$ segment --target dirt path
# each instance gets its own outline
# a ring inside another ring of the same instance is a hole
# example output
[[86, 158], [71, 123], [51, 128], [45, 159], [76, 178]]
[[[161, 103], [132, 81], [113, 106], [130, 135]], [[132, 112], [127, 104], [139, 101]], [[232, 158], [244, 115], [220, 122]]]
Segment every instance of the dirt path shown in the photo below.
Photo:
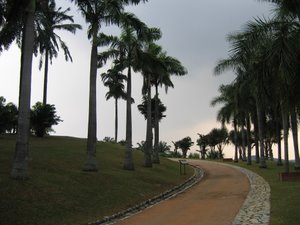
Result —
[[243, 203], [249, 191], [249, 183], [247, 177], [240, 172], [232, 168], [219, 164], [209, 162], [197, 161], [190, 161], [191, 164], [199, 166], [204, 169], [206, 175], [203, 180], [192, 188], [184, 192], [173, 198], [169, 199], [128, 218], [115, 223], [117, 225], [230, 225]]

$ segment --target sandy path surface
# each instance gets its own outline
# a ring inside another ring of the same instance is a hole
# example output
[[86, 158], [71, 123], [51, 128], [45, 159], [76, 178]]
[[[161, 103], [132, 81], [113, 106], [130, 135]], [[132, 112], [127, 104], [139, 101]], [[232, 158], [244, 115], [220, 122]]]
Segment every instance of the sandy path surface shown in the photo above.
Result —
[[205, 172], [205, 176], [202, 181], [197, 184], [193, 187], [171, 199], [162, 202], [132, 216], [120, 221], [114, 224], [121, 225], [230, 225], [241, 207], [249, 191], [249, 182], [246, 176], [237, 170], [223, 165], [209, 162], [197, 161], [188, 161], [192, 164], [203, 168]]

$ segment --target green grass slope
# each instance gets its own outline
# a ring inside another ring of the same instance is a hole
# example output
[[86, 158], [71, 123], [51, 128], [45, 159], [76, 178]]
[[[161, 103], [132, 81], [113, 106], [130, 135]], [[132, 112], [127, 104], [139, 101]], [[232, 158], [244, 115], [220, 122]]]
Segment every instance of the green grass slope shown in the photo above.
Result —
[[86, 156], [86, 140], [67, 137], [56, 137], [36, 138], [32, 137], [30, 141], [29, 168], [31, 179], [26, 181], [16, 181], [9, 177], [15, 145], [15, 136], [0, 136], [0, 216], [1, 224], [10, 225], [67, 225], [86, 224], [107, 216], [131, 206], [158, 194], [182, 182], [190, 177], [193, 172], [190, 167], [186, 176], [179, 175], [179, 168], [178, 164], [163, 158], [161, 165], [155, 165], [151, 169], [143, 167], [143, 153], [134, 151], [135, 171], [126, 171], [122, 169], [124, 153], [124, 148], [118, 145], [107, 143], [98, 143], [97, 150], [98, 172], [82, 172], [81, 168]]
[[[244, 163], [237, 164], [232, 164], [243, 167], [252, 171], [258, 174], [264, 178], [269, 184], [271, 188], [271, 220], [270, 225], [300, 225], [300, 181], [289, 181], [281, 182], [279, 179], [279, 173], [284, 171], [284, 167], [278, 167], [275, 162], [268, 162], [268, 169], [260, 169], [258, 164], [253, 163], [253, 165], [249, 166]], [[293, 171], [293, 165], [291, 165], [290, 171]]]

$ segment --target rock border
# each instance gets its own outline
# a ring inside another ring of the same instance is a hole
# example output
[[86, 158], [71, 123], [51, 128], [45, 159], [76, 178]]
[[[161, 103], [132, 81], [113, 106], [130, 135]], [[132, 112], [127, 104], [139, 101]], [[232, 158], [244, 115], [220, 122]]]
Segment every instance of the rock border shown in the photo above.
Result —
[[239, 212], [232, 223], [232, 225], [269, 225], [270, 221], [270, 213], [271, 205], [270, 201], [271, 193], [271, 189], [268, 183], [262, 177], [255, 173], [247, 169], [233, 165], [223, 164], [229, 166], [238, 170], [245, 174], [247, 176], [250, 183], [250, 190]]
[[124, 219], [135, 214], [160, 202], [171, 198], [174, 197], [179, 194], [190, 188], [199, 182], [204, 176], [204, 170], [199, 167], [192, 165], [188, 164], [194, 168], [194, 175], [183, 183], [152, 198], [134, 206], [125, 210], [119, 212], [110, 216], [104, 217], [103, 219], [90, 223], [87, 224], [90, 225], [105, 225], [112, 224], [121, 219]]

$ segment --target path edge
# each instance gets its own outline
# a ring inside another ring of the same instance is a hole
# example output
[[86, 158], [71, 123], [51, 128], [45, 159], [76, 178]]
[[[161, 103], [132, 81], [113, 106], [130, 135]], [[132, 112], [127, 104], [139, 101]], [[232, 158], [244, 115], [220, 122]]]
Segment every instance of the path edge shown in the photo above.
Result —
[[237, 166], [224, 163], [220, 163], [222, 164], [231, 167], [240, 171], [247, 176], [250, 184], [250, 189], [248, 194], [240, 210], [233, 221], [231, 225], [270, 225], [271, 198], [271, 189], [269, 183], [262, 177], [256, 173], [249, 170], [245, 168]]
[[189, 166], [193, 167], [194, 171], [194, 173], [191, 177], [181, 184], [174, 187], [158, 195], [154, 196], [154, 197], [127, 209], [124, 210], [114, 214], [110, 216], [107, 216], [100, 220], [90, 223], [87, 224], [89, 225], [105, 225], [112, 224], [118, 221], [119, 220], [127, 218], [142, 211], [155, 205], [161, 202], [169, 199], [174, 197], [188, 189], [192, 187], [196, 184], [201, 181], [205, 174], [204, 170], [202, 168], [189, 164]]

